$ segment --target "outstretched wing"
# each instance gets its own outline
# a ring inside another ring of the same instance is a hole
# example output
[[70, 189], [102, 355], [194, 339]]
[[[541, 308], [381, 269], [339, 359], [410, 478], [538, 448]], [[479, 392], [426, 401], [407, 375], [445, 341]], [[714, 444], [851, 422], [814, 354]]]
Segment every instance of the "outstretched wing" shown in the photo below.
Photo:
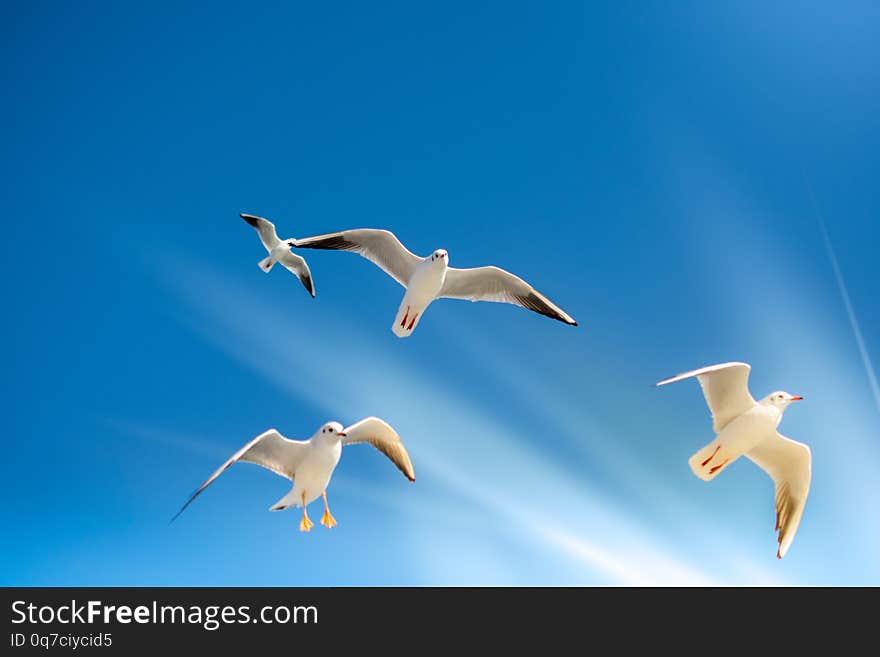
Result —
[[776, 527], [779, 546], [777, 557], [782, 558], [787, 552], [794, 538], [804, 511], [811, 481], [811, 453], [808, 446], [776, 433], [763, 441], [746, 453], [747, 457], [764, 470], [775, 482]]
[[410, 481], [415, 481], [414, 469], [409, 455], [399, 436], [391, 426], [379, 418], [373, 417], [368, 417], [343, 430], [345, 435], [342, 441], [342, 445], [348, 445], [362, 443], [368, 443], [387, 456]]
[[195, 492], [172, 519], [172, 522], [215, 480], [227, 469], [238, 460], [256, 464], [284, 477], [292, 480], [296, 469], [304, 454], [307, 443], [299, 441], [290, 440], [282, 436], [274, 429], [270, 429], [255, 438], [240, 449], [213, 473]]
[[659, 382], [655, 385], [660, 386], [697, 376], [714, 421], [713, 430], [718, 433], [735, 418], [752, 408], [756, 403], [748, 390], [748, 379], [751, 365], [739, 362], [731, 362], [709, 366], [684, 373]]
[[295, 240], [295, 247], [302, 248], [351, 251], [361, 255], [381, 268], [405, 288], [417, 266], [422, 260], [404, 247], [394, 234], [387, 230], [373, 229], [353, 229]]
[[511, 273], [494, 266], [486, 266], [477, 268], [461, 269], [450, 267], [447, 271], [445, 282], [439, 296], [445, 298], [453, 298], [480, 301], [500, 302], [514, 304], [576, 327], [577, 322], [563, 310], [525, 281]]
[[280, 263], [292, 273], [297, 276], [305, 288], [314, 299], [315, 296], [315, 288], [309, 267], [305, 259], [298, 255], [290, 252], [284, 252], [280, 259]]
[[266, 249], [271, 252], [273, 248], [277, 246], [280, 241], [277, 235], [275, 226], [270, 220], [252, 215], [241, 213], [240, 216], [249, 224], [255, 228], [261, 241]]

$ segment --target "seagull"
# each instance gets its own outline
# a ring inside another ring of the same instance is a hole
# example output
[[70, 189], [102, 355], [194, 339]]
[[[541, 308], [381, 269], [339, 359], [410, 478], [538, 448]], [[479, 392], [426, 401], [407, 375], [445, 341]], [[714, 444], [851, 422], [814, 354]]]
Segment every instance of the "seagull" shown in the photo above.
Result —
[[808, 446], [785, 437], [776, 430], [789, 404], [804, 399], [781, 390], [774, 392], [757, 402], [747, 389], [751, 365], [741, 362], [730, 362], [710, 366], [684, 373], [659, 382], [659, 386], [694, 377], [698, 379], [714, 420], [715, 439], [691, 457], [689, 464], [695, 475], [705, 481], [711, 481], [743, 454], [767, 473], [775, 483], [776, 527], [778, 531], [778, 558], [785, 556], [795, 536], [803, 513], [811, 482], [811, 453]]
[[247, 214], [241, 212], [240, 216], [249, 224], [255, 228], [263, 245], [270, 255], [257, 264], [266, 274], [271, 270], [275, 263], [279, 262], [292, 273], [297, 276], [311, 296], [315, 298], [315, 288], [308, 265], [304, 258], [291, 252], [290, 248], [294, 245], [294, 237], [282, 240], [278, 238], [274, 224], [267, 219]]
[[339, 422], [328, 422], [321, 426], [307, 441], [289, 440], [273, 428], [260, 434], [241, 448], [212, 474], [196, 491], [173, 518], [172, 522], [215, 480], [235, 462], [242, 461], [256, 464], [293, 481], [292, 490], [270, 507], [269, 511], [279, 511], [292, 507], [303, 507], [303, 514], [299, 526], [300, 531], [308, 532], [315, 525], [308, 517], [306, 506], [319, 497], [323, 498], [325, 511], [320, 523], [328, 528], [336, 526], [337, 522], [330, 512], [326, 492], [331, 477], [340, 459], [343, 446], [367, 442], [387, 456], [411, 482], [415, 481], [414, 469], [407, 450], [395, 430], [383, 420], [375, 417], [367, 417], [344, 429]]
[[295, 240], [292, 246], [299, 248], [339, 250], [356, 252], [377, 265], [404, 287], [406, 291], [391, 329], [399, 338], [408, 337], [416, 327], [424, 311], [437, 298], [448, 298], [511, 303], [574, 326], [578, 323], [560, 308], [526, 282], [513, 274], [494, 266], [464, 269], [450, 268], [447, 250], [437, 249], [430, 256], [422, 258], [407, 250], [391, 231], [376, 229], [354, 229]]

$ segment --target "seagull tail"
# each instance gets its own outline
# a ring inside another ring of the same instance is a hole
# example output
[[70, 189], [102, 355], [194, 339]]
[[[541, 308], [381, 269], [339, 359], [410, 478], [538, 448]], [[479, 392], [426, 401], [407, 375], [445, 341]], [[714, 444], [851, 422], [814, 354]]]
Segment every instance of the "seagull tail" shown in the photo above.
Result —
[[275, 261], [269, 256], [259, 262], [258, 265], [262, 271], [267, 273], [271, 270], [275, 263]]
[[726, 452], [723, 447], [717, 440], [714, 440], [698, 451], [689, 459], [688, 463], [695, 475], [699, 478], [705, 481], [712, 481], [716, 476], [722, 472], [734, 461], [738, 455], [732, 455]]
[[405, 297], [399, 308], [398, 312], [392, 325], [392, 332], [400, 338], [404, 338], [409, 337], [417, 325], [426, 306], [418, 306], [414, 305]]
[[286, 509], [291, 506], [298, 506], [296, 503], [296, 499], [293, 495], [292, 491], [288, 493], [269, 508], [269, 511], [281, 511]]

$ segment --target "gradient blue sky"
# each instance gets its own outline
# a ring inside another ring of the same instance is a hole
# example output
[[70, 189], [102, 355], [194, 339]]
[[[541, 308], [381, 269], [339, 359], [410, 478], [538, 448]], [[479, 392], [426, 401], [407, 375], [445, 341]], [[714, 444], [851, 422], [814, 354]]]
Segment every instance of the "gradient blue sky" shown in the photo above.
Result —
[[[3, 3], [2, 119], [4, 358], [0, 584], [15, 585], [670, 584], [880, 584], [880, 441], [880, 395], [871, 382], [871, 355], [880, 350], [879, 276], [880, 6], [875, 2], [642, 2], [593, 3], [258, 3], [229, 4]], [[527, 278], [581, 321], [576, 330], [510, 306], [443, 301], [432, 306], [413, 338], [399, 341], [389, 330], [402, 290], [368, 262], [348, 254], [308, 253], [319, 296], [313, 301], [283, 269], [264, 276], [255, 265], [265, 254], [239, 211], [270, 216], [286, 236], [363, 226], [389, 227], [417, 253], [446, 247], [453, 265], [499, 264]], [[776, 561], [772, 482], [745, 460], [709, 486], [691, 475], [686, 459], [712, 437], [708, 414], [695, 381], [657, 390], [652, 382], [687, 369], [732, 359], [750, 361], [756, 397], [781, 387], [807, 398], [785, 416], [781, 431], [812, 446], [813, 486], [801, 529], [786, 560]], [[168, 520], [197, 485], [237, 447], [269, 426], [302, 438], [329, 418], [349, 423], [371, 413], [396, 425], [410, 448], [419, 480], [412, 486], [379, 454], [363, 446], [346, 449], [329, 491], [338, 528], [299, 534], [296, 515], [266, 513], [288, 483], [252, 465], [234, 466], [170, 527]], [[839, 264], [838, 280], [808, 191], [811, 186]]]

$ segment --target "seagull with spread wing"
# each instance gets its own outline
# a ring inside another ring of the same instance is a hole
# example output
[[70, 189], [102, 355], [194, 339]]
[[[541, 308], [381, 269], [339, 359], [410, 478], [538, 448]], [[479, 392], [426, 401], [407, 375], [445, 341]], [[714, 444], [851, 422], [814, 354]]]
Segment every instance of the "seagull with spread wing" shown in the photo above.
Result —
[[414, 469], [407, 450], [395, 430], [383, 420], [375, 417], [367, 417], [345, 429], [339, 422], [329, 422], [320, 427], [307, 441], [288, 440], [275, 429], [269, 429], [246, 444], [213, 473], [196, 491], [172, 519], [176, 519], [207, 487], [235, 462], [242, 461], [256, 464], [293, 481], [292, 490], [271, 507], [269, 511], [279, 511], [291, 507], [303, 507], [303, 515], [299, 525], [300, 531], [309, 531], [313, 525], [307, 514], [306, 506], [319, 497], [323, 497], [324, 513], [320, 523], [330, 528], [338, 524], [330, 513], [325, 490], [340, 459], [343, 446], [366, 442], [387, 456], [410, 481], [415, 481]]
[[305, 288], [314, 299], [315, 296], [315, 286], [307, 263], [304, 258], [291, 252], [291, 248], [295, 243], [294, 237], [282, 240], [278, 238], [275, 226], [271, 221], [257, 216], [241, 213], [240, 216], [249, 224], [255, 228], [262, 243], [269, 255], [258, 263], [261, 270], [267, 273], [271, 270], [275, 263], [279, 262], [299, 279]]
[[709, 482], [743, 454], [767, 473], [775, 483], [776, 525], [778, 532], [778, 558], [782, 558], [788, 550], [794, 538], [803, 514], [811, 482], [811, 452], [807, 445], [794, 441], [780, 434], [777, 429], [789, 404], [804, 398], [781, 391], [774, 392], [757, 402], [748, 390], [749, 364], [738, 362], [730, 362], [697, 369], [659, 382], [659, 386], [694, 377], [698, 379], [714, 420], [715, 439], [691, 457], [689, 463], [692, 470], [701, 479]]
[[571, 325], [578, 325], [574, 319], [528, 283], [513, 274], [494, 266], [464, 269], [450, 268], [447, 250], [437, 249], [429, 256], [423, 258], [411, 253], [390, 231], [375, 229], [354, 229], [295, 240], [292, 246], [300, 248], [339, 250], [356, 252], [377, 265], [404, 287], [406, 291], [391, 330], [399, 337], [408, 337], [416, 327], [424, 311], [435, 299], [446, 298], [511, 303]]

